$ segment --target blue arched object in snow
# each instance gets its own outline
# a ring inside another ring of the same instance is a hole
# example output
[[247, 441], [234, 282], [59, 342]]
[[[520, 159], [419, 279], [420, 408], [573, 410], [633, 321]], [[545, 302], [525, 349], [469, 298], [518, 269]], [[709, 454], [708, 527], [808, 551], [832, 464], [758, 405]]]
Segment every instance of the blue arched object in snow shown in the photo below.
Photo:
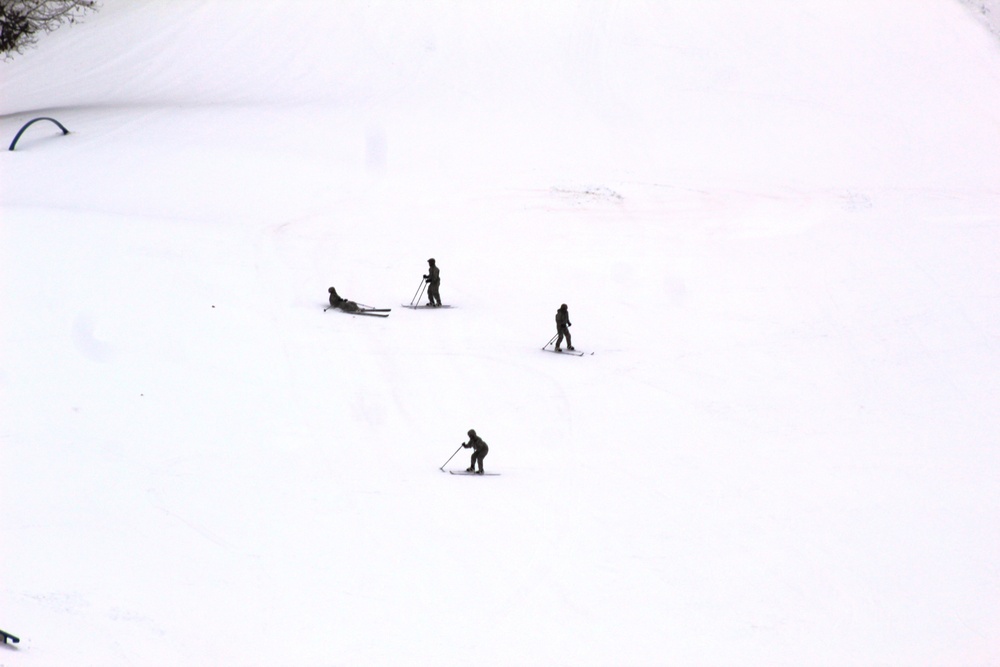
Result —
[[18, 140], [28, 127], [37, 122], [45, 120], [50, 121], [60, 128], [64, 136], [70, 132], [63, 125], [53, 118], [47, 117], [39, 117], [27, 122], [17, 133], [9, 147], [9, 151], [13, 151]]

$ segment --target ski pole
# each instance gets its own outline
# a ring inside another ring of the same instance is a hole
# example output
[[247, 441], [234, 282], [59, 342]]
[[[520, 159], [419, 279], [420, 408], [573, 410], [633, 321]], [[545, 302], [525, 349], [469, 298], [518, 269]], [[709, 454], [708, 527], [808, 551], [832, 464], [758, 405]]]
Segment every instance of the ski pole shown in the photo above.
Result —
[[543, 350], [553, 343], [556, 339], [558, 337], [558, 333], [552, 337], [546, 345], [541, 348]]
[[414, 296], [410, 304], [412, 306], [416, 304], [419, 299], [419, 295], [422, 291], [426, 284], [426, 280], [422, 279], [417, 291], [416, 291]]
[[416, 301], [414, 305], [419, 306], [423, 295], [425, 292], [427, 285], [426, 281], [422, 286]]
[[459, 447], [452, 455], [439, 469], [443, 471], [445, 465], [447, 465], [456, 454], [462, 449], [463, 445], [460, 445]]

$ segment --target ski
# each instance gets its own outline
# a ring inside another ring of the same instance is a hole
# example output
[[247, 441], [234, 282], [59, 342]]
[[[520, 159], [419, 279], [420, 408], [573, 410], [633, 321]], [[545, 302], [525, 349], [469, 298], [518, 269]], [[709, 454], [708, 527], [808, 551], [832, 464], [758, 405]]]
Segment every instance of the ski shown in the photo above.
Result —
[[5, 644], [9, 641], [15, 644], [20, 642], [20, 639], [18, 637], [4, 631], [0, 629], [0, 639], [2, 639], [2, 643]]
[[448, 471], [450, 474], [455, 475], [478, 476], [499, 476], [501, 473], [487, 473], [485, 472], [481, 474], [472, 472], [464, 471]]
[[401, 304], [403, 307], [415, 310], [420, 309], [431, 309], [429, 310], [438, 309], [448, 309], [454, 307], [450, 305], [433, 306], [427, 305], [421, 305]]
[[383, 317], [388, 317], [392, 309], [365, 308], [361, 308], [355, 311], [345, 311], [338, 308], [326, 307], [323, 311], [334, 310], [351, 315], [361, 315]]
[[558, 350], [546, 348], [542, 351], [545, 351], [557, 354], [565, 355], [580, 356], [584, 356], [585, 352], [577, 350]]

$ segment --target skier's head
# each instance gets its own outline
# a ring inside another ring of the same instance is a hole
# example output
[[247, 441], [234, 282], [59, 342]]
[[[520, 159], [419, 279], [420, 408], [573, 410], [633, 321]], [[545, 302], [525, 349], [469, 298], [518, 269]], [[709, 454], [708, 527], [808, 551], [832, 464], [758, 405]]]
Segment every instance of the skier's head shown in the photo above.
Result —
[[474, 437], [476, 436], [476, 432], [474, 429], [470, 429], [467, 434], [470, 437]]
[[568, 308], [567, 304], [563, 303], [565, 304], [561, 304], [560, 309], [561, 310], [567, 310]]
[[435, 259], [433, 258], [431, 258], [427, 260], [428, 264], [433, 265], [435, 264]]
[[335, 293], [336, 291], [334, 287], [329, 287], [328, 292], [329, 293]]

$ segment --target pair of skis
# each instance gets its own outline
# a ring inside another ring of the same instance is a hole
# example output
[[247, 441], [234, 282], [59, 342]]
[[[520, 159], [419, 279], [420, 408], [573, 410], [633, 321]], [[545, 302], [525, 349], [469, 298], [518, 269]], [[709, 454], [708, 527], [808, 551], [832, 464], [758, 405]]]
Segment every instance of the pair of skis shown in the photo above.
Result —
[[348, 312], [348, 314], [380, 317], [388, 317], [392, 309], [385, 309], [364, 307], [366, 308], [360, 308], [356, 311]]
[[385, 309], [359, 305], [357, 310], [351, 311], [347, 311], [331, 306], [324, 308], [324, 312], [331, 310], [337, 310], [346, 314], [353, 315], [360, 315], [382, 317], [388, 317], [392, 309]]
[[[384, 317], [388, 317], [388, 316], [392, 309], [384, 309], [367, 307], [363, 307], [356, 311], [349, 313], [350, 314]], [[433, 306], [429, 305], [411, 305], [403, 304], [403, 307], [415, 310], [420, 309], [439, 309], [437, 308], [448, 309], [453, 307], [450, 305]]]
[[[352, 315], [358, 315], [380, 317], [388, 317], [392, 309], [384, 308], [360, 307], [355, 311], [340, 311]], [[450, 305], [433, 306], [429, 305], [411, 305], [403, 304], [403, 307], [415, 310], [422, 309], [448, 309], [454, 307]], [[333, 308], [327, 308], [324, 310], [329, 310]]]
[[541, 350], [555, 353], [576, 356], [584, 356], [585, 353], [574, 348], [568, 347], [565, 351], [559, 348], [549, 348], [555, 339], [555, 335]]
[[543, 348], [543, 351], [546, 351], [554, 353], [567, 355], [578, 356], [584, 356], [585, 352], [580, 351], [575, 349], [568, 349], [564, 350], [560, 349], [553, 349]]

